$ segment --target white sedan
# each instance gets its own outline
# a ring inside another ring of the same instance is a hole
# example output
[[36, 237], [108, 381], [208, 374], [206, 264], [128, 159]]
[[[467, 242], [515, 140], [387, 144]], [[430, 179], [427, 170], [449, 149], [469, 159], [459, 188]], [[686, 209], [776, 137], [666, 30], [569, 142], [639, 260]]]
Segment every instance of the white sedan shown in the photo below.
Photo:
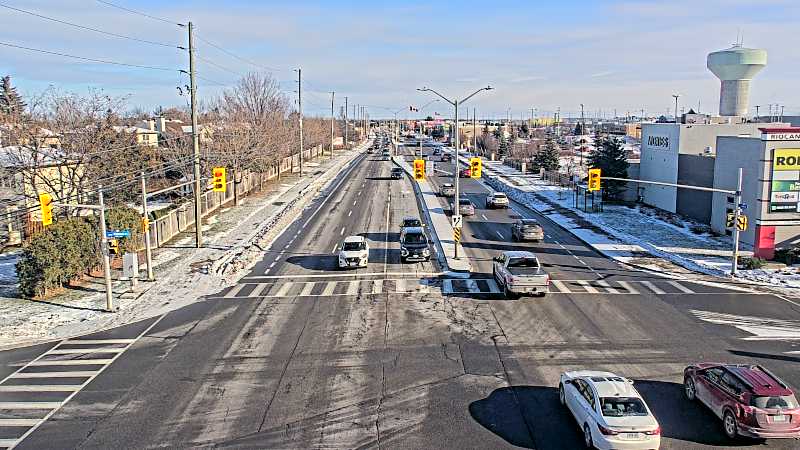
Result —
[[608, 372], [592, 371], [574, 371], [561, 374], [559, 386], [559, 401], [568, 408], [583, 431], [586, 448], [611, 449], [658, 449], [660, 445], [661, 428], [649, 408], [633, 385], [633, 381]]
[[338, 264], [339, 268], [361, 267], [367, 267], [369, 256], [369, 247], [366, 239], [362, 236], [347, 236], [341, 244], [341, 249], [338, 256]]

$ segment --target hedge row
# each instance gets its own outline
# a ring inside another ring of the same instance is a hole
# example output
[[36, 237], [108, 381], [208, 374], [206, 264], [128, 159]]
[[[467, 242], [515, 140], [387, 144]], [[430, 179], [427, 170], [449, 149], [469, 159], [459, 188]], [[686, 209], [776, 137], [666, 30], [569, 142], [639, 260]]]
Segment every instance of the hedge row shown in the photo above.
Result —
[[[59, 220], [32, 237], [31, 241], [23, 249], [21, 257], [16, 266], [20, 292], [23, 296], [31, 298], [46, 296], [49, 291], [63, 287], [71, 282], [81, 278], [100, 266], [101, 256], [99, 241], [98, 219], [94, 217], [73, 217]], [[123, 207], [110, 209], [107, 213], [107, 224], [109, 229], [131, 229], [131, 238], [120, 239], [120, 252], [135, 251], [141, 247], [142, 237], [140, 222], [140, 214], [135, 210]]]

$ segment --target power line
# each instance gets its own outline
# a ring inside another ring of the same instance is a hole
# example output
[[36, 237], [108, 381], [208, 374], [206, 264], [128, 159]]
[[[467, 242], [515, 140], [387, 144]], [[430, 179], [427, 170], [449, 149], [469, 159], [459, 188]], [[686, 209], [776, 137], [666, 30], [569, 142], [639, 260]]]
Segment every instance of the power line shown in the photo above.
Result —
[[241, 73], [223, 66], [216, 63], [208, 59], [202, 57], [198, 55], [195, 55], [195, 59], [196, 58], [209, 64], [221, 70], [234, 74], [238, 76], [244, 76]]
[[174, 45], [127, 36], [90, 27], [85, 26], [43, 15], [11, 6], [0, 2], [0, 7], [31, 15], [40, 18], [67, 25], [78, 28], [83, 29], [118, 38], [126, 39], [138, 42], [159, 46], [182, 49], [182, 47]]
[[109, 2], [101, 0], [96, 1], [100, 3], [112, 7], [134, 14], [139, 15], [144, 17], [178, 26], [183, 27], [187, 25], [180, 23], [154, 16], [138, 11], [131, 9]]
[[164, 71], [174, 71], [175, 69], [159, 67], [141, 65], [105, 60], [84, 57], [63, 53], [56, 52], [34, 48], [17, 45], [4, 42], [0, 42], [0, 45], [20, 49], [47, 54], [71, 58], [81, 60], [98, 63], [146, 69]]
[[264, 69], [270, 71], [278, 72], [282, 70], [266, 66], [264, 66], [253, 61], [239, 56], [216, 44], [201, 37], [196, 35], [195, 37], [201, 41], [212, 47], [213, 47], [229, 56], [258, 68]]

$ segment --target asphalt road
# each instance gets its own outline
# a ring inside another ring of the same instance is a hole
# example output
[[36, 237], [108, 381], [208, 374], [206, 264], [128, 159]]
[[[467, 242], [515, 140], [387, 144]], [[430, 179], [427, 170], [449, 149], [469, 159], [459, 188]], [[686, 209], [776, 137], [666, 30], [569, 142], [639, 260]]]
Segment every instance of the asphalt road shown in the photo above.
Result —
[[[399, 220], [406, 215], [420, 216], [410, 180], [388, 180], [391, 163], [367, 154], [280, 236], [260, 263], [237, 286], [165, 316], [71, 341], [0, 353], [1, 375], [40, 373], [0, 381], [0, 442], [10, 445], [29, 432], [16, 448], [186, 448], [204, 446], [247, 448], [528, 448], [551, 449], [580, 448], [580, 431], [558, 402], [556, 388], [559, 372], [570, 369], [606, 369], [634, 379], [663, 428], [663, 449], [724, 447], [797, 448], [797, 441], [727, 442], [713, 414], [683, 399], [680, 385], [683, 368], [691, 362], [713, 360], [764, 363], [795, 387], [800, 386], [800, 358], [790, 334], [800, 325], [800, 307], [783, 299], [682, 281], [674, 284], [653, 274], [632, 271], [604, 258], [538, 214], [514, 203], [512, 210], [484, 210], [485, 189], [477, 180], [464, 180], [464, 190], [478, 206], [476, 216], [467, 220], [464, 245], [478, 272], [462, 291], [460, 282], [440, 279], [432, 263], [400, 264], [397, 237]], [[564, 288], [545, 297], [509, 301], [484, 290], [492, 256], [504, 248], [532, 248]], [[368, 268], [350, 271], [337, 271], [334, 249], [350, 233], [366, 236], [372, 249]], [[509, 224], [516, 216], [539, 217], [549, 237], [540, 244], [509, 243]], [[44, 421], [46, 403], [61, 406]]]

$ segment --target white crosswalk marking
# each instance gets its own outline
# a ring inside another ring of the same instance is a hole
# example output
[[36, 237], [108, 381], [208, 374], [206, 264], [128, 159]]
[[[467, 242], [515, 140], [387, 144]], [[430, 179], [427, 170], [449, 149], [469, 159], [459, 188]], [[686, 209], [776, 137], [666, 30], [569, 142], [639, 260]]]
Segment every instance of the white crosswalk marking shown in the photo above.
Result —
[[381, 294], [383, 290], [383, 280], [373, 280], [372, 294]]
[[235, 286], [227, 293], [226, 293], [224, 297], [227, 298], [236, 297], [241, 290], [247, 285], [245, 284], [240, 284]]
[[315, 285], [315, 283], [313, 282], [306, 282], [303, 288], [300, 293], [300, 296], [309, 296], [312, 292]]
[[90, 377], [97, 373], [97, 371], [66, 371], [62, 372], [24, 372], [12, 374], [10, 378], [20, 379], [43, 378], [79, 378]]
[[0, 402], [0, 410], [49, 410], [60, 407], [62, 403], [60, 402]]
[[599, 291], [589, 284], [589, 282], [585, 280], [578, 280], [577, 283], [581, 285], [587, 292], [592, 293], [599, 293]]
[[291, 282], [287, 282], [282, 285], [281, 286], [275, 294], [274, 296], [277, 297], [281, 297], [286, 296], [286, 295], [295, 283]]
[[123, 347], [99, 347], [97, 348], [86, 348], [64, 349], [60, 349], [51, 350], [48, 354], [74, 354], [97, 353], [121, 353], [126, 349]]
[[358, 293], [358, 289], [360, 284], [360, 280], [351, 280], [347, 288], [346, 295], [355, 295]]
[[321, 294], [323, 296], [330, 296], [333, 294], [336, 287], [337, 282], [333, 281], [335, 282], [327, 282], [323, 291]]
[[653, 282], [647, 281], [641, 281], [640, 283], [645, 286], [649, 289], [656, 294], [666, 294], [666, 292], [662, 290], [652, 283]]
[[83, 385], [0, 385], [0, 392], [74, 392], [81, 389]]
[[0, 419], [0, 427], [26, 427], [36, 425], [41, 419]]
[[695, 293], [694, 292], [694, 291], [675, 281], [668, 281], [668, 283], [684, 293], [691, 294]]
[[62, 342], [62, 345], [71, 345], [75, 344], [88, 345], [94, 345], [117, 344], [129, 344], [135, 341], [132, 339], [103, 339], [99, 340], [81, 339], [73, 339]]
[[628, 291], [629, 294], [639, 294], [639, 291], [634, 288], [629, 282], [625, 281], [618, 281], [618, 284]]
[[248, 293], [248, 297], [260, 297], [266, 289], [267, 290], [270, 286], [270, 284], [266, 283], [261, 283], [257, 284], [255, 289], [249, 294]]
[[603, 280], [599, 280], [598, 279], [597, 284], [604, 288], [608, 293], [613, 294], [618, 294], [621, 292], [620, 291], [610, 285], [607, 281]]
[[395, 280], [395, 292], [398, 293], [405, 293], [406, 291], [406, 287], [405, 280], [403, 279], [397, 279], [399, 280]]
[[60, 366], [83, 365], [104, 365], [109, 364], [114, 360], [110, 359], [86, 359], [64, 360], [51, 360], [43, 359], [29, 363], [28, 366]]
[[551, 284], [555, 286], [558, 290], [559, 292], [564, 293], [571, 293], [570, 289], [562, 282], [558, 280], [551, 280]]

